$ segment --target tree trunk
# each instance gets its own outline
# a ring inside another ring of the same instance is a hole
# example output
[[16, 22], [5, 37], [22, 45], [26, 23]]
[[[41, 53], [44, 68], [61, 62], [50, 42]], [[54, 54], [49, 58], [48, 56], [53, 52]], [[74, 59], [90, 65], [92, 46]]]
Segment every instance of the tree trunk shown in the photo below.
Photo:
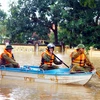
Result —
[[58, 26], [56, 22], [55, 25], [54, 23], [52, 29], [54, 33], [55, 43], [56, 44], [58, 44]]

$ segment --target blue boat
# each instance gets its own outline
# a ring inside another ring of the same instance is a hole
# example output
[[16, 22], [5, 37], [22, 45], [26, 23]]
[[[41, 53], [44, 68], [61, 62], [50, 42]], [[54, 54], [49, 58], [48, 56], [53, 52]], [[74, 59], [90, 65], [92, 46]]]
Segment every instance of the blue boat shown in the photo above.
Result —
[[39, 68], [39, 66], [30, 66], [24, 65], [26, 66], [21, 66], [21, 68], [9, 68], [4, 66], [0, 66], [0, 79], [8, 78], [11, 79], [19, 79], [27, 81], [38, 82], [50, 83], [65, 84], [72, 84], [85, 85], [92, 77], [95, 73], [95, 71], [89, 72], [73, 73], [72, 75], [70, 72], [70, 68], [62, 68], [50, 70], [44, 70]]

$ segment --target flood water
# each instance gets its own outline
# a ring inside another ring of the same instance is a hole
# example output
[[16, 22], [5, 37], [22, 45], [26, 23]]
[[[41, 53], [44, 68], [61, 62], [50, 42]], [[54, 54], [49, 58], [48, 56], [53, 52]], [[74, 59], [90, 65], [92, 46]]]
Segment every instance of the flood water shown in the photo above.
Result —
[[[41, 83], [31, 82], [27, 82], [23, 80], [19, 80], [3, 79], [0, 80], [0, 100], [100, 100], [100, 77], [99, 79], [97, 75], [94, 75], [90, 81], [84, 86], [72, 85], [65, 85], [57, 84]], [[15, 58], [17, 62], [19, 62], [20, 65], [39, 65], [40, 63], [41, 58], [40, 54], [42, 53], [23, 52], [14, 52]], [[70, 64], [70, 59], [68, 54], [56, 53], [57, 56], [61, 59], [69, 66]], [[100, 61], [100, 57], [92, 57], [91, 60], [95, 66], [98, 71], [99, 69]], [[66, 67], [66, 66], [62, 64], [60, 67]]]

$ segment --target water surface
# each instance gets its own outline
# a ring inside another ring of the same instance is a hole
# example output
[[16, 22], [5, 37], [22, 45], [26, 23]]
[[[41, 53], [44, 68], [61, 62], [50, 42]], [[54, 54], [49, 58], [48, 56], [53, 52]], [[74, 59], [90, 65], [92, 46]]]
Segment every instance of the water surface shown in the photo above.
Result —
[[[92, 79], [84, 86], [72, 85], [67, 85], [55, 84], [41, 83], [31, 82], [27, 82], [23, 80], [19, 80], [3, 79], [0, 80], [0, 100], [100, 100], [100, 80], [97, 75], [94, 75]], [[19, 62], [20, 65], [40, 65], [41, 55], [41, 53], [27, 52], [14, 52], [15, 58], [17, 62]], [[69, 66], [70, 66], [70, 59], [68, 54], [58, 53], [55, 54], [61, 59]], [[99, 69], [100, 61], [100, 57], [98, 57], [92, 58], [94, 57], [90, 58], [93, 63], [98, 71]], [[62, 64], [60, 67], [66, 67], [66, 66]]]

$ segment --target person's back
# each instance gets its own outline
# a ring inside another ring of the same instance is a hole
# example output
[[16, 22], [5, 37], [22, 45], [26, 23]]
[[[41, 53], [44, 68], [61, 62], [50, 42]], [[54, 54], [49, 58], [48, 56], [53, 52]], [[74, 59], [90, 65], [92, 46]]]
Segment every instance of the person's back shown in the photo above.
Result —
[[19, 64], [16, 62], [12, 53], [12, 51], [13, 47], [11, 45], [7, 45], [5, 49], [4, 50], [4, 51], [0, 56], [1, 65], [5, 65], [5, 67], [10, 67], [19, 68]]

